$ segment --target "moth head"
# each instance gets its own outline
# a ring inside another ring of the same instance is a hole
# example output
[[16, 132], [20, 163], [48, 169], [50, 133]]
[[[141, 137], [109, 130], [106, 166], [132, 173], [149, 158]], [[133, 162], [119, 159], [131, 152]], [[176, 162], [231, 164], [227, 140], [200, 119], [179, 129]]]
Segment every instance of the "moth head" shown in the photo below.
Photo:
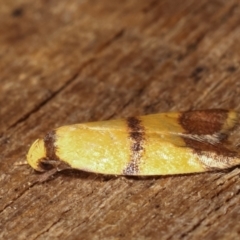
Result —
[[65, 162], [60, 160], [56, 155], [51, 157], [51, 158], [48, 157], [45, 143], [43, 139], [37, 139], [31, 146], [28, 152], [27, 157], [27, 161], [30, 166], [37, 171], [41, 172], [45, 172], [50, 171], [54, 172], [53, 170], [59, 171], [70, 168], [70, 166]]
[[46, 150], [43, 139], [37, 139], [31, 146], [28, 152], [27, 157], [27, 161], [30, 166], [37, 171], [44, 172], [54, 168], [53, 164], [52, 166], [52, 161], [47, 158], [46, 154]]

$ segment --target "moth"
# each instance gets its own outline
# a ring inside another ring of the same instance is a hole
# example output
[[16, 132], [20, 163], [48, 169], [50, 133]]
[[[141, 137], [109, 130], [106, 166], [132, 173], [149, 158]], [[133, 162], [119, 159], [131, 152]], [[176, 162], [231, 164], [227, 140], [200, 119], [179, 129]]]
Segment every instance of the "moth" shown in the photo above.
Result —
[[62, 170], [71, 168], [91, 172], [111, 175], [134, 175], [141, 176], [195, 173], [230, 168], [240, 164], [239, 147], [238, 148], [240, 134], [239, 127], [239, 113], [233, 110], [214, 109], [210, 110], [201, 110], [181, 112], [163, 113], [123, 119], [84, 123], [60, 127], [47, 133], [44, 138], [36, 140], [31, 146], [27, 155], [27, 161], [36, 171], [53, 173]]

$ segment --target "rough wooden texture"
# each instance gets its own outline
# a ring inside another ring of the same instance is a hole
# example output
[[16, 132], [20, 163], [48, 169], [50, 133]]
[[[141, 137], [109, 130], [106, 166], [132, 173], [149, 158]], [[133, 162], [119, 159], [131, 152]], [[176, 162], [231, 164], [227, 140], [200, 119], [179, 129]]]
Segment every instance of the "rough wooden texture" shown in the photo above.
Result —
[[240, 235], [240, 172], [237, 168], [230, 171], [189, 175], [148, 178], [132, 178], [103, 176], [77, 171], [70, 171], [59, 173], [49, 181], [41, 184], [36, 182], [40, 176], [27, 165], [15, 166], [14, 163], [24, 159], [31, 142], [53, 128], [66, 124], [169, 111], [209, 108], [233, 108], [239, 110], [240, 92], [239, 72], [240, 54], [240, 6], [238, 0], [204, 0], [200, 1], [190, 0], [147, 1], [141, 0], [84, 0], [70, 0], [66, 1], [50, 0], [35, 1], [29, 0], [0, 0], [0, 195], [0, 239], [215, 239], [237, 239]]

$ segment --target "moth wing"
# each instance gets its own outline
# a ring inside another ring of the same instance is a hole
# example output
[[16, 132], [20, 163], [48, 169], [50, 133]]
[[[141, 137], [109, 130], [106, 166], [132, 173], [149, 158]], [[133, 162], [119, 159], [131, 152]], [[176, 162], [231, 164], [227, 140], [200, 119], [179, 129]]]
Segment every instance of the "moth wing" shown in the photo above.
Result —
[[[169, 159], [176, 159], [176, 166], [178, 163], [185, 164], [193, 156], [197, 157], [197, 161], [207, 170], [228, 168], [240, 164], [239, 147], [238, 147], [240, 140], [239, 115], [236, 111], [220, 110], [207, 110], [193, 111], [178, 113], [171, 113], [152, 115], [142, 117], [142, 121], [144, 124], [146, 131], [146, 144], [150, 143], [157, 146], [151, 149], [152, 151], [156, 151], [164, 145], [165, 146], [161, 151], [166, 153], [160, 156], [163, 157], [168, 153]], [[181, 156], [185, 160], [183, 161], [177, 156]], [[181, 170], [179, 165], [180, 172], [188, 169]], [[189, 169], [191, 164], [187, 164]], [[158, 138], [160, 143], [157, 145]], [[191, 155], [188, 154], [190, 149]], [[168, 152], [164, 150], [168, 148]]]

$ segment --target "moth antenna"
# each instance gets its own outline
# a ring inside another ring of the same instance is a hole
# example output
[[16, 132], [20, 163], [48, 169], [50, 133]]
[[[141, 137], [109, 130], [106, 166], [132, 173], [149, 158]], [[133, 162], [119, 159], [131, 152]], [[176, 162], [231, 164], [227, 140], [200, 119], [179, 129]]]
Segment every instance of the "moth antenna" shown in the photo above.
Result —
[[28, 165], [28, 162], [25, 160], [21, 160], [16, 162], [15, 161], [14, 166], [16, 166]]

